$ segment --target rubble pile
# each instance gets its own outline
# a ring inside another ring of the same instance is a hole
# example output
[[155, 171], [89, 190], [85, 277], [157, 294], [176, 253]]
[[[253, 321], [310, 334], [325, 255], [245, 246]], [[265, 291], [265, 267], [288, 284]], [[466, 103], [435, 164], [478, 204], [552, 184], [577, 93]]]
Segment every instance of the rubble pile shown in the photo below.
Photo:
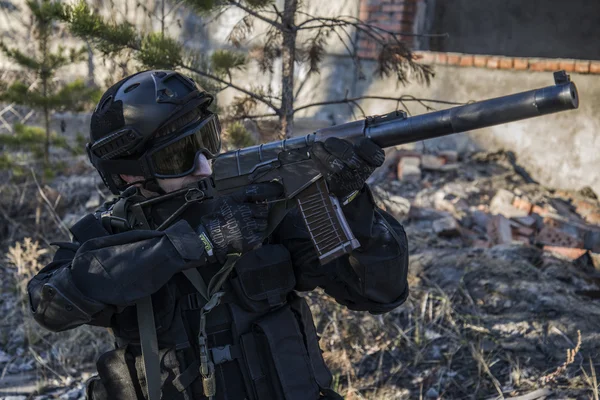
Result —
[[459, 162], [457, 152], [445, 151], [435, 155], [418, 153], [413, 151], [399, 151], [388, 165], [386, 176], [374, 191], [382, 207], [404, 222], [421, 227], [441, 237], [459, 239], [464, 246], [488, 248], [499, 245], [517, 242], [537, 247], [561, 257], [600, 269], [600, 203], [595, 193], [589, 188], [576, 192], [548, 189], [534, 182], [526, 173], [522, 176], [509, 155], [504, 153], [478, 154], [463, 162]]

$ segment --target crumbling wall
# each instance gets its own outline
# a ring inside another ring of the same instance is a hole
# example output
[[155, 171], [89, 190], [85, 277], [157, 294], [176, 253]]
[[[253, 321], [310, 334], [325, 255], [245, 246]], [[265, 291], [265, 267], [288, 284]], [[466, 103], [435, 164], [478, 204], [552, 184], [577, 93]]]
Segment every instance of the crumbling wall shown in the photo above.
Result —
[[429, 33], [448, 33], [448, 37], [431, 37], [429, 49], [439, 51], [531, 57], [555, 57], [589, 59], [600, 59], [600, 48], [597, 44], [597, 38], [600, 34], [600, 25], [597, 20], [600, 13], [600, 1], [572, 0], [568, 2], [561, 0], [476, 0], [463, 0], [443, 1], [437, 0], [435, 4]]

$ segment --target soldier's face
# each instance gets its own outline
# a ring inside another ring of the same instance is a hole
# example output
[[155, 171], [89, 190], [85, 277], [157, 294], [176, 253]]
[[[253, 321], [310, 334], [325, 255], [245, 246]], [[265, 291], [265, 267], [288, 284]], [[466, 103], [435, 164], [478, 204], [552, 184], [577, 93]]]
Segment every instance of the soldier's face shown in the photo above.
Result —
[[210, 163], [202, 153], [196, 155], [197, 159], [195, 163], [195, 170], [189, 175], [180, 178], [162, 179], [157, 179], [159, 186], [167, 193], [178, 190], [190, 184], [198, 181], [204, 178], [209, 177], [212, 173], [212, 168]]

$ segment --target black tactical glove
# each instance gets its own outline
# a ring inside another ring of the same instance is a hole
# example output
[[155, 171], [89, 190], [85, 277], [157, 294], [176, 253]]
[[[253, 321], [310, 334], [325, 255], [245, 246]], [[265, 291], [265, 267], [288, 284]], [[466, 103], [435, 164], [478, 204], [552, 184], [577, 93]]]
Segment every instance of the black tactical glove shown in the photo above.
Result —
[[202, 217], [202, 223], [198, 230], [202, 239], [204, 234], [208, 234], [209, 243], [203, 238], [209, 255], [213, 246], [215, 257], [223, 263], [228, 253], [242, 253], [260, 247], [267, 234], [268, 216], [269, 207], [265, 200], [273, 200], [279, 198], [283, 193], [283, 187], [278, 183], [272, 182], [268, 183], [253, 184], [248, 186], [240, 192], [222, 198], [219, 211]]
[[370, 139], [364, 138], [353, 146], [350, 142], [333, 137], [321, 142], [315, 142], [309, 152], [328, 184], [330, 192], [342, 200], [350, 196], [356, 191], [361, 190], [365, 182], [375, 169], [383, 164], [385, 157], [384, 151]]

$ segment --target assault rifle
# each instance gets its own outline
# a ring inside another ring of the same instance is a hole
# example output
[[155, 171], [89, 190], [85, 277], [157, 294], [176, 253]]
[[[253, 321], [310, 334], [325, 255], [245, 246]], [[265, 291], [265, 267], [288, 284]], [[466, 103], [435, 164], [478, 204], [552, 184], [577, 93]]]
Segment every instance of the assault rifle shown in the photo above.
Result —
[[[411, 117], [402, 111], [395, 111], [388, 114], [325, 128], [308, 135], [249, 147], [221, 154], [215, 160], [213, 166], [214, 175], [200, 182], [195, 196], [197, 200], [231, 192], [252, 183], [277, 181], [283, 184], [288, 207], [297, 205], [302, 214], [321, 263], [324, 264], [360, 246], [348, 225], [337, 198], [329, 193], [325, 181], [310, 157], [308, 150], [313, 143], [333, 136], [354, 142], [366, 136], [383, 148], [409, 143], [572, 109], [578, 108], [578, 93], [575, 85], [564, 71], [554, 72], [555, 85]], [[278, 203], [271, 212], [269, 224], [274, 228], [285, 215], [286, 207]]]

